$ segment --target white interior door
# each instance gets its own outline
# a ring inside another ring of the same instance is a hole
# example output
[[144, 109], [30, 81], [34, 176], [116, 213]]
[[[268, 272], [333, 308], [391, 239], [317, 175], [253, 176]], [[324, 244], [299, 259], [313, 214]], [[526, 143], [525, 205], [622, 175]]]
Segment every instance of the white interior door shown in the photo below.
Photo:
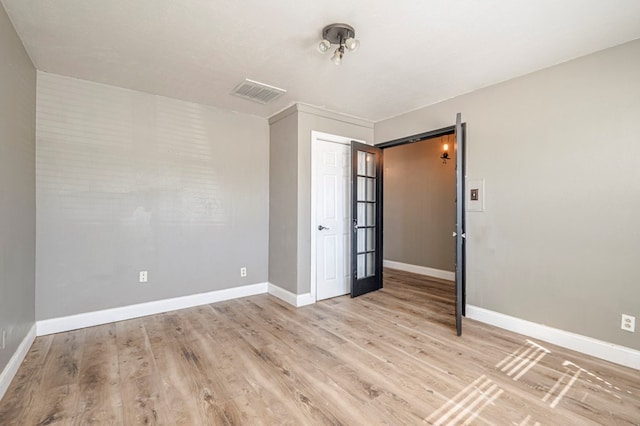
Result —
[[351, 152], [350, 145], [317, 139], [315, 155], [315, 219], [314, 229], [316, 245], [316, 299], [320, 300], [348, 294], [350, 290], [350, 202], [351, 198], [350, 189]]

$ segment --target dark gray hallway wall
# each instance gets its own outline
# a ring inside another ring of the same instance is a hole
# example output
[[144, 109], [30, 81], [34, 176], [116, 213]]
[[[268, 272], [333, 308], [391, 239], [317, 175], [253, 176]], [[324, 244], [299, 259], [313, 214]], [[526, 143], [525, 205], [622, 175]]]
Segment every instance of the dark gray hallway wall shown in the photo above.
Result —
[[639, 350], [639, 334], [621, 330], [621, 313], [640, 317], [640, 289], [637, 266], [640, 249], [640, 228], [637, 224], [640, 196], [640, 144], [638, 140], [638, 118], [640, 114], [640, 39], [493, 86], [377, 123], [375, 127], [376, 141], [382, 142], [454, 124], [456, 112], [460, 112], [467, 125], [467, 175], [472, 179], [485, 179], [485, 212], [467, 212], [467, 300], [471, 305]]
[[451, 272], [455, 271], [455, 241], [451, 233], [455, 228], [455, 163], [452, 159], [445, 164], [440, 158], [443, 144], [448, 143], [450, 148], [449, 152], [453, 153], [453, 136], [447, 135], [440, 138], [384, 149], [384, 216], [384, 256], [386, 260]]
[[[38, 72], [37, 223], [38, 227], [36, 312], [39, 320], [266, 282], [268, 278], [268, 124], [266, 119], [90, 82]], [[138, 272], [148, 270], [148, 284], [138, 283]], [[239, 269], [247, 267], [248, 276], [241, 279]]]
[[36, 71], [2, 6], [0, 4], [0, 331], [7, 330], [6, 348], [0, 351], [0, 373], [4, 370], [12, 356], [35, 322], [34, 304], [35, 296], [35, 147]]

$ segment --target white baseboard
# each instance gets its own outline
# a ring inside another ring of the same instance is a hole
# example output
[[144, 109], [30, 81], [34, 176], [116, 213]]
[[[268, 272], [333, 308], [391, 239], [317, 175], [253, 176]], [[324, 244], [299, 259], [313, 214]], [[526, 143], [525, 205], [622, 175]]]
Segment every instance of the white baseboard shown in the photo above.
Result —
[[618, 364], [640, 370], [640, 351], [570, 332], [543, 325], [471, 305], [466, 305], [466, 317], [538, 339]]
[[455, 273], [450, 271], [441, 270], [427, 267], [409, 264], [388, 260], [383, 260], [383, 266], [390, 268], [404, 271], [433, 277], [446, 280], [455, 281]]
[[307, 294], [297, 295], [297, 307], [300, 307], [316, 303], [316, 300], [312, 297], [311, 293], [305, 293]]
[[40, 336], [104, 324], [166, 312], [253, 295], [266, 293], [268, 288], [267, 282], [243, 286], [180, 297], [132, 305], [62, 317], [37, 321], [37, 335]]
[[2, 399], [10, 384], [18, 370], [36, 337], [36, 324], [33, 325], [12, 356], [0, 375], [0, 400]]
[[286, 302], [295, 307], [299, 307], [315, 303], [315, 300], [312, 298], [311, 293], [301, 294], [303, 295], [297, 295], [289, 291], [275, 285], [269, 282], [268, 287], [268, 293]]

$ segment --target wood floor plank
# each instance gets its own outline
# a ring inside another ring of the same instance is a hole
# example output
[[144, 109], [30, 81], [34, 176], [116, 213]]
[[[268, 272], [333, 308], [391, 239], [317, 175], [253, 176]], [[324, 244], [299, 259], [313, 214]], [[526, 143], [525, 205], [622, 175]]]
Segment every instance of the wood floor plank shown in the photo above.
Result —
[[[225, 328], [218, 317], [210, 306], [206, 305], [183, 311], [181, 317], [185, 326], [189, 329], [190, 342], [199, 354], [199, 361], [198, 368], [201, 375], [209, 377], [213, 384], [207, 391], [212, 401], [217, 404], [222, 404], [241, 395], [251, 392], [251, 385], [242, 374], [242, 370], [236, 360], [237, 349], [234, 343], [234, 337], [229, 328]], [[212, 348], [211, 341], [215, 339], [216, 345]]]
[[452, 283], [401, 271], [385, 270], [384, 289], [353, 299], [341, 296], [298, 309], [269, 295], [254, 296], [54, 335], [37, 338], [0, 405], [0, 425], [92, 424], [215, 425], [387, 424], [574, 425], [640, 425], [640, 372], [467, 319], [462, 337], [456, 337]]
[[79, 385], [79, 366], [85, 347], [84, 343], [86, 330], [82, 329], [54, 335], [50, 348], [45, 357], [41, 371], [42, 377], [35, 390], [38, 400], [27, 407], [24, 417], [37, 425], [46, 425], [59, 422], [71, 424], [76, 416], [80, 398]]
[[82, 360], [79, 365], [79, 385], [80, 399], [77, 411], [78, 415], [73, 421], [81, 424], [123, 424], [123, 407], [121, 395], [116, 336], [116, 325], [112, 323], [90, 330], [86, 334], [84, 342], [85, 348]]
[[53, 340], [54, 336], [44, 336], [36, 339], [27, 354], [23, 363], [12, 382], [0, 404], [0, 425], [6, 425], [10, 426], [19, 425], [24, 418], [27, 410], [39, 401], [40, 395], [37, 391], [42, 387], [44, 359], [47, 355]]
[[150, 341], [151, 349], [158, 370], [154, 375], [158, 377], [162, 383], [164, 392], [169, 406], [177, 424], [186, 425], [198, 424], [198, 419], [205, 419], [207, 411], [200, 402], [203, 396], [199, 395], [199, 377], [192, 370], [199, 357], [189, 345], [185, 345], [176, 335], [182, 331], [178, 316], [173, 312], [143, 318], [143, 322]]
[[250, 367], [252, 362], [250, 358], [244, 356], [247, 351], [253, 352], [254, 348], [241, 338], [234, 321], [229, 321], [228, 317], [221, 315], [209, 306], [198, 308], [200, 314], [197, 320], [202, 323], [203, 331], [206, 330], [207, 335], [216, 342], [215, 346], [208, 345], [216, 364], [215, 368], [220, 376], [222, 381], [229, 388], [231, 398], [216, 401], [224, 413], [225, 421], [231, 424], [271, 424], [296, 424], [291, 420], [297, 417], [290, 414], [277, 387], [271, 387], [265, 377]]
[[127, 321], [121, 321], [116, 324], [116, 342], [118, 350], [118, 361], [120, 381], [120, 392], [123, 405], [123, 425], [137, 425], [148, 424], [153, 425], [176, 424], [175, 420], [167, 401], [163, 385], [159, 376], [156, 363], [150, 348], [150, 343], [141, 318]]

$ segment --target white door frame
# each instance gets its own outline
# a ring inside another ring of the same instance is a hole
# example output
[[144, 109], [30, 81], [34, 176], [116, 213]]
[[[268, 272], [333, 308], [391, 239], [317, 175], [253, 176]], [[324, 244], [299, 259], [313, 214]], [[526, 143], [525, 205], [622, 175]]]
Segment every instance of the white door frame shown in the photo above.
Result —
[[[314, 304], [317, 300], [317, 275], [316, 242], [317, 228], [318, 224], [316, 219], [317, 197], [315, 189], [317, 184], [316, 179], [316, 174], [318, 155], [317, 156], [318, 145], [320, 141], [336, 143], [342, 144], [350, 146], [352, 141], [363, 143], [368, 143], [357, 139], [315, 131], [311, 131], [311, 136], [311, 221], [310, 274], [310, 296]], [[348, 209], [352, 208], [349, 203]]]

